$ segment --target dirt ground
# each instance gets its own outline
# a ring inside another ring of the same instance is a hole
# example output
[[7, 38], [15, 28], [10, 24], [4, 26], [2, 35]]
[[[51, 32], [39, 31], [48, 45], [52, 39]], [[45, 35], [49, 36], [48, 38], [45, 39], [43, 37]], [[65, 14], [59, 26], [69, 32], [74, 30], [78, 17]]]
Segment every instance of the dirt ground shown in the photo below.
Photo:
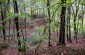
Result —
[[[29, 37], [27, 38], [31, 40], [29, 41], [27, 41], [27, 45], [29, 48], [28, 47], [24, 55], [85, 55], [85, 38], [81, 37], [81, 35], [79, 35], [78, 42], [76, 43], [74, 38], [72, 38], [72, 43], [67, 43], [66, 41], [66, 46], [61, 46], [57, 45], [57, 42], [55, 41], [51, 41], [52, 46], [48, 46], [48, 40], [44, 41], [44, 39], [40, 46], [37, 50], [35, 54], [35, 50], [37, 47], [37, 45], [32, 45], [31, 43], [32, 39], [31, 41], [32, 36], [31, 38], [33, 32], [35, 31], [35, 27], [39, 27], [45, 24], [44, 21], [40, 20], [36, 20], [34, 24], [33, 23], [34, 27], [32, 29], [29, 24], [30, 23], [25, 24], [27, 25], [26, 28], [26, 37]], [[12, 37], [10, 37], [9, 35], [9, 31], [7, 28], [6, 33], [7, 31], [6, 35], [8, 36], [6, 42], [11, 46], [9, 48], [5, 49], [4, 49], [1, 51], [0, 52], [1, 52], [0, 55], [19, 55], [18, 49], [15, 47], [17, 47], [17, 43], [16, 34], [15, 28], [14, 27], [14, 32], [12, 28], [10, 28], [10, 35], [12, 36], [12, 33], [13, 35], [15, 30], [15, 35]], [[52, 34], [52, 39], [55, 40], [53, 39], [58, 39], [58, 36], [57, 38], [55, 33], [55, 36], [53, 32]], [[0, 41], [1, 44], [3, 40], [1, 36]], [[25, 34], [25, 29], [23, 28], [24, 36]], [[21, 34], [20, 34], [21, 36], [23, 35]], [[22, 55], [22, 53], [19, 54]]]

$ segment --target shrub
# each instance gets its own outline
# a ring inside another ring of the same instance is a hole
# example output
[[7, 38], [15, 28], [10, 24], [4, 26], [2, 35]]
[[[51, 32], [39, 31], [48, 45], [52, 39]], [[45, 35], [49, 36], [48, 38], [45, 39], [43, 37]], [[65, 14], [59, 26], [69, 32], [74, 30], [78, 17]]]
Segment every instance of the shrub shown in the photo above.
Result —
[[80, 55], [84, 55], [84, 50], [82, 48], [80, 49], [78, 54]]
[[43, 34], [44, 28], [45, 27], [37, 27], [35, 32], [32, 33], [32, 38], [33, 42], [31, 42], [35, 45], [40, 43], [42, 34]]
[[25, 46], [21, 46], [20, 51], [22, 52], [26, 50]]
[[39, 44], [39, 43], [41, 39], [38, 33], [36, 32], [37, 33], [33, 33], [32, 38], [33, 41], [31, 42], [35, 45]]
[[0, 50], [10, 47], [6, 44], [0, 44]]

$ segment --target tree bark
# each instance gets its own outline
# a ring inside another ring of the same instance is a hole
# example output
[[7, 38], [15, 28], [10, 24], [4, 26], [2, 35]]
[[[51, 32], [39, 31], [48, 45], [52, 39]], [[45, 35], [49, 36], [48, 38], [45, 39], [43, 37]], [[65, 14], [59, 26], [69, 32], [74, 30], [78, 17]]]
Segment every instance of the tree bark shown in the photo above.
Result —
[[[65, 19], [66, 9], [66, 5], [63, 5], [61, 11], [60, 18], [61, 19], [60, 22], [60, 30], [59, 43], [61, 45], [65, 45]], [[66, 1], [67, 0], [61, 0], [61, 3], [64, 4]]]
[[[18, 17], [15, 17], [14, 19], [16, 27], [17, 36], [18, 40], [18, 44], [19, 48], [18, 51], [20, 51], [21, 44], [20, 40], [20, 36], [19, 29]], [[14, 8], [14, 13], [18, 13], [18, 8], [17, 1], [15, 0], [13, 0]]]
[[51, 39], [51, 34], [50, 25], [51, 19], [50, 8], [49, 9], [50, 5], [50, 0], [47, 0], [47, 4], [48, 16], [48, 20], [49, 24], [48, 31], [49, 36], [47, 37], [49, 37], [48, 46], [51, 46], [51, 41], [50, 43]]
[[[2, 3], [1, 9], [1, 13], [2, 21], [4, 21], [5, 17], [5, 13], [6, 13], [5, 9], [3, 9], [3, 5]], [[4, 27], [2, 30], [3, 31], [4, 43], [6, 39], [5, 27], [5, 23], [5, 22], [2, 23], [2, 27]]]
[[68, 18], [67, 16], [68, 22], [68, 42], [72, 43], [70, 42], [72, 42], [71, 37], [71, 30], [70, 23], [70, 19], [71, 15], [70, 17], [71, 13], [70, 15], [71, 11], [71, 7], [68, 7]]
[[[78, 0], [75, 0], [76, 4], [76, 12], [74, 16], [74, 37], [76, 40], [77, 43], [77, 24], [76, 23], [78, 10], [79, 10], [79, 4]], [[78, 1], [78, 5], [77, 7], [77, 3]]]

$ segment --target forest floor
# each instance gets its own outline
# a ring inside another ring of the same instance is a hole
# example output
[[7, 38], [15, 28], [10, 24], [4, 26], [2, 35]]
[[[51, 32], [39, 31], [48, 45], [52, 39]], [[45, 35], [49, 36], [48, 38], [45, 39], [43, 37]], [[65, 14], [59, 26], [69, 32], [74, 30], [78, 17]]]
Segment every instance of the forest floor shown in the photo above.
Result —
[[[53, 46], [49, 46], [49, 47], [46, 45], [42, 45], [38, 48], [36, 53], [38, 54], [36, 55], [85, 55], [85, 38], [79, 38], [77, 42], [77, 44], [74, 39], [72, 41], [74, 42], [70, 43], [66, 43], [66, 46], [61, 46], [55, 45], [55, 42]], [[14, 48], [9, 48], [2, 50], [0, 55], [18, 55], [18, 49]], [[25, 55], [34, 55], [35, 50], [34, 52], [35, 49], [28, 49], [25, 53]], [[22, 55], [21, 53], [20, 55]]]
[[[57, 42], [53, 42], [55, 41], [51, 42], [52, 46], [48, 46], [48, 45], [47, 41], [43, 43], [41, 43], [40, 47], [37, 49], [36, 54], [35, 54], [35, 50], [38, 45], [36, 45], [28, 44], [28, 47], [30, 48], [27, 48], [25, 54], [24, 55], [85, 55], [85, 38], [84, 38], [80, 36], [79, 37], [81, 38], [78, 38], [77, 44], [74, 38], [72, 36], [72, 43], [70, 43], [66, 42], [66, 46], [61, 46], [57, 45]], [[15, 44], [13, 43], [12, 47], [6, 48], [8, 49], [2, 49], [4, 50], [0, 51], [0, 55], [22, 55], [22, 53], [19, 54], [18, 49], [17, 48], [13, 48], [13, 46], [17, 46], [17, 41]], [[27, 33], [29, 37], [28, 39], [31, 41], [33, 40], [30, 39], [31, 37], [30, 38], [32, 31], [33, 33], [35, 29], [27, 29], [28, 32]], [[36, 26], [40, 27], [38, 26], [42, 25], [42, 21], [40, 24], [40, 20], [38, 24], [37, 22], [38, 25], [37, 26], [35, 22], [35, 26]], [[8, 42], [12, 42], [13, 38], [12, 37], [11, 41]], [[12, 29], [11, 34], [13, 31]], [[56, 39], [58, 39], [57, 37]], [[54, 34], [53, 33], [53, 35], [54, 35]], [[16, 41], [16, 40], [15, 39], [15, 41]], [[29, 44], [29, 41], [28, 42]]]

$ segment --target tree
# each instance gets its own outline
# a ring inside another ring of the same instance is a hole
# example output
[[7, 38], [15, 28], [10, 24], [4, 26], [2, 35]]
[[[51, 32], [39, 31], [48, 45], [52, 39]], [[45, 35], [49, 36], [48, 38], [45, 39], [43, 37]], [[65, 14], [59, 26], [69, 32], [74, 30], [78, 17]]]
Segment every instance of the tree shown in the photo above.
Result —
[[[1, 2], [1, 13], [2, 21], [4, 21], [6, 14], [6, 9], [4, 5], [3, 6], [3, 2]], [[4, 43], [6, 39], [6, 37], [5, 26], [5, 22], [3, 22], [2, 25], [4, 28], [3, 27], [3, 31]]]
[[51, 32], [50, 27], [51, 19], [50, 8], [50, 0], [47, 0], [47, 5], [48, 15], [48, 19], [49, 25], [48, 30], [49, 34], [48, 32], [49, 36], [49, 39], [48, 46], [51, 46], [51, 41], [50, 43], [51, 39]]
[[[18, 41], [19, 50], [17, 51], [20, 51], [21, 44], [20, 40], [20, 36], [19, 29], [18, 17], [15, 17], [14, 20], [15, 22], [17, 35]], [[13, 0], [14, 8], [14, 13], [17, 13], [18, 15], [18, 5], [16, 0]]]
[[72, 42], [71, 39], [71, 29], [70, 24], [71, 12], [71, 7], [70, 5], [67, 9], [67, 41], [71, 43]]
[[60, 16], [60, 30], [59, 43], [61, 45], [65, 45], [65, 20], [66, 8], [66, 4], [65, 6], [66, 0], [61, 0], [62, 5], [63, 3]]
[[[74, 23], [74, 36], [76, 40], [77, 43], [77, 36], [78, 32], [77, 31], [77, 22], [76, 24], [78, 14], [79, 8], [79, 6], [80, 0], [78, 1], [79, 0], [75, 0], [76, 4], [76, 12], [74, 14], [74, 21], [73, 19]], [[77, 4], [78, 2], [78, 6]]]

